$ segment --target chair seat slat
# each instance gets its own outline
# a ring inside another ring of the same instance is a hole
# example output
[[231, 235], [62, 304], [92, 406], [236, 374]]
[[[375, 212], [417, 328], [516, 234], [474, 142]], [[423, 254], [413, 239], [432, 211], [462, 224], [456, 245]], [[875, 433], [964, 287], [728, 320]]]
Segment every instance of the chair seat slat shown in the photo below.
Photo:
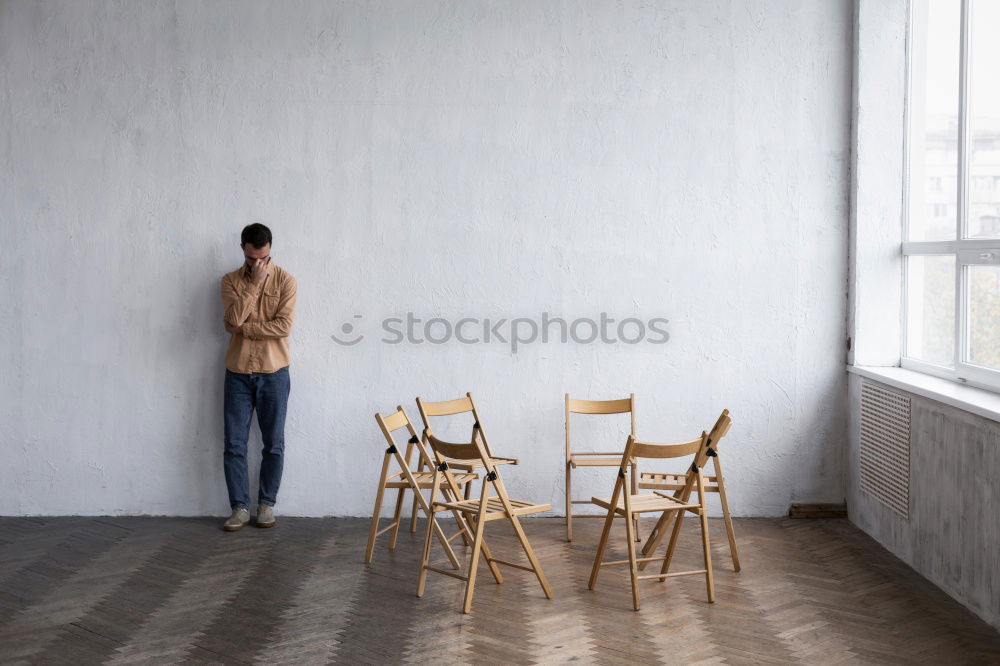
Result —
[[[629, 499], [633, 513], [656, 511], [664, 511], [699, 508], [698, 504], [683, 502], [674, 497], [658, 494], [639, 494], [630, 496]], [[603, 498], [593, 497], [591, 502], [606, 509], [611, 507], [611, 498]], [[615, 512], [625, 514], [624, 498], [620, 498]]]
[[575, 467], [587, 467], [591, 466], [612, 467], [618, 467], [621, 462], [621, 456], [615, 457], [583, 457], [572, 455], [569, 462]]

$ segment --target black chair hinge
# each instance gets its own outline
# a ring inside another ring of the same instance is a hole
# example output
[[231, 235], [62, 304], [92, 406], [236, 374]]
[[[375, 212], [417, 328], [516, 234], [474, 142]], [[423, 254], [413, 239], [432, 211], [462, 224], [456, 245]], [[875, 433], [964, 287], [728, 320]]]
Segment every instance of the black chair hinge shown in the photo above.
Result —
[[386, 450], [386, 454], [392, 454], [397, 453], [397, 449], [395, 445], [394, 444], [389, 446]]
[[447, 462], [442, 462], [438, 465], [437, 469], [440, 471], [446, 471], [450, 468], [449, 467]]
[[415, 435], [414, 435], [407, 441], [411, 444], [415, 445], [419, 443], [419, 438]]
[[717, 457], [717, 453], [713, 448], [709, 447], [706, 451], [706, 456], [711, 457]]
[[491, 471], [485, 476], [486, 480], [491, 482], [496, 480], [497, 479], [497, 475], [496, 471]]

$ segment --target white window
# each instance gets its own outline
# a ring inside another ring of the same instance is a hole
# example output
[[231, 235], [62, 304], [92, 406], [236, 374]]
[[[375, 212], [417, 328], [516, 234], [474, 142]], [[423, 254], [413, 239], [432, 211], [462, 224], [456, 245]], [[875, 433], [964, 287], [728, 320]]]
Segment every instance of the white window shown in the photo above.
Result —
[[905, 314], [902, 366], [1000, 391], [1000, 189], [992, 186], [1000, 176], [1000, 0], [911, 0], [908, 51], [907, 139], [906, 144], [907, 182], [903, 252], [905, 260]]

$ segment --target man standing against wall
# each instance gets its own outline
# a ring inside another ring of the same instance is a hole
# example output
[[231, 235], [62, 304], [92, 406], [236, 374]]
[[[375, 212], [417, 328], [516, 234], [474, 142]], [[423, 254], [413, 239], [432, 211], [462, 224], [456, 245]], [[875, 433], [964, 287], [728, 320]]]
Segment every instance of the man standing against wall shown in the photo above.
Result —
[[264, 224], [255, 223], [244, 228], [240, 237], [245, 261], [240, 268], [223, 276], [221, 283], [225, 330], [232, 335], [227, 352], [224, 397], [224, 470], [232, 513], [222, 527], [227, 531], [238, 531], [248, 523], [250, 502], [247, 457], [247, 447], [252, 415], [256, 409], [263, 442], [263, 451], [260, 472], [256, 526], [271, 527], [276, 523], [273, 510], [282, 476], [284, 444], [284, 425], [290, 388], [288, 336], [291, 330], [297, 293], [297, 281], [270, 259], [272, 233]]

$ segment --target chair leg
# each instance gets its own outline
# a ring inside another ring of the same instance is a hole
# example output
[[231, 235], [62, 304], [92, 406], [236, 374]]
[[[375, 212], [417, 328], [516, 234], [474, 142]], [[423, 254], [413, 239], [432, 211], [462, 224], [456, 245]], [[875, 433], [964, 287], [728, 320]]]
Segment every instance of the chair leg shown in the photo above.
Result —
[[428, 515], [427, 520], [432, 523], [432, 526], [436, 535], [443, 547], [453, 569], [459, 570], [461, 567], [460, 563], [449, 542], [447, 537], [433, 515]]
[[[631, 492], [634, 496], [638, 494], [638, 476], [637, 463], [633, 463], [631, 466], [631, 473], [630, 477], [631, 483]], [[640, 532], [640, 524], [641, 514], [637, 513], [634, 516], [634, 541], [641, 541]]]
[[610, 531], [615, 515], [612, 507], [608, 512], [600, 539], [594, 563], [588, 585], [588, 589], [594, 590], [597, 581], [603, 559], [603, 554], [607, 544]]
[[[410, 532], [415, 534], [416, 530], [416, 525], [418, 510], [418, 506], [417, 501], [414, 495], [412, 506], [410, 520]], [[415, 490], [414, 493], [419, 492], [419, 490]]]
[[383, 464], [383, 472], [381, 475], [376, 495], [374, 507], [365, 554], [365, 564], [370, 565], [372, 560], [374, 547], [382, 501], [385, 489], [385, 472], [386, 466]]
[[729, 542], [731, 555], [735, 572], [739, 572], [741, 568], [734, 530], [732, 518], [730, 513], [724, 480], [717, 456], [713, 461], [714, 468], [716, 473], [723, 516]]
[[[686, 511], [682, 509], [672, 512], [677, 514], [675, 520], [671, 535], [663, 563], [661, 567], [661, 574], [666, 574], [669, 568], [677, 544], [680, 531], [683, 523], [684, 515]], [[665, 582], [666, 578], [660, 578], [659, 582]]]
[[[405, 494], [405, 488], [400, 488], [398, 491], [393, 518], [393, 528], [390, 534], [389, 545], [389, 550], [394, 551], [396, 546], [398, 533], [401, 520], [401, 512]], [[414, 502], [416, 502], [416, 498], [414, 496]]]
[[499, 568], [493, 560], [491, 551], [485, 541], [481, 545], [481, 549], [485, 558], [486, 558], [488, 566], [495, 580], [496, 584], [503, 584], [503, 578]]
[[467, 546], [472, 546], [474, 528], [459, 511], [453, 510], [452, 512], [459, 530], [462, 534], [463, 543]]
[[470, 558], [466, 589], [464, 597], [462, 613], [470, 613], [474, 589], [480, 552], [483, 541], [483, 537], [485, 521], [481, 520], [477, 520], [475, 535], [473, 543], [473, 551]]
[[706, 582], [708, 601], [711, 603], [715, 601], [714, 584], [712, 566], [707, 513], [703, 506], [700, 512], [700, 518], [702, 533], [704, 564], [706, 571]]
[[510, 515], [510, 520], [521, 543], [522, 547], [541, 586], [547, 599], [552, 599], [552, 592], [539, 563], [529, 543], [517, 516]]
[[433, 526], [437, 522], [434, 518], [433, 495], [429, 504], [430, 508], [430, 513], [428, 517], [427, 526], [423, 548], [420, 573], [418, 579], [417, 596], [422, 597], [424, 593], [428, 570], [430, 555], [430, 551]]
[[740, 559], [734, 531], [733, 521], [727, 505], [723, 499], [724, 522], [728, 538], [734, 570], [738, 573], [741, 569]]
[[[484, 539], [480, 545], [483, 556], [486, 560], [489, 568], [497, 584], [503, 584], [503, 577], [498, 567], [494, 561], [492, 555], [492, 553]], [[473, 533], [475, 529], [473, 526]]]
[[572, 511], [571, 488], [571, 464], [567, 462], [565, 473], [565, 501], [566, 523], [566, 541], [572, 542]]
[[630, 575], [632, 592], [633, 606], [635, 611], [640, 610], [640, 596], [638, 584], [638, 566], [636, 554], [636, 541], [633, 527], [634, 525], [634, 514], [626, 516], [626, 528], [628, 551]]
[[[472, 546], [474, 529], [469, 519], [468, 521], [463, 513], [457, 510], [452, 510], [453, 515], [459, 528], [462, 533], [463, 542], [468, 546]], [[447, 486], [443, 487], [444, 497], [446, 501], [459, 501], [462, 492], [459, 486], [453, 486], [449, 483]], [[466, 484], [465, 493], [467, 500], [470, 493], [470, 484]]]
[[[653, 529], [649, 534], [645, 543], [640, 551], [643, 557], [649, 557], [654, 553], [661, 543], [670, 520], [674, 518], [673, 514], [677, 512], [668, 511], [664, 511], [659, 518]], [[640, 572], [644, 569], [648, 562], [640, 562]]]

